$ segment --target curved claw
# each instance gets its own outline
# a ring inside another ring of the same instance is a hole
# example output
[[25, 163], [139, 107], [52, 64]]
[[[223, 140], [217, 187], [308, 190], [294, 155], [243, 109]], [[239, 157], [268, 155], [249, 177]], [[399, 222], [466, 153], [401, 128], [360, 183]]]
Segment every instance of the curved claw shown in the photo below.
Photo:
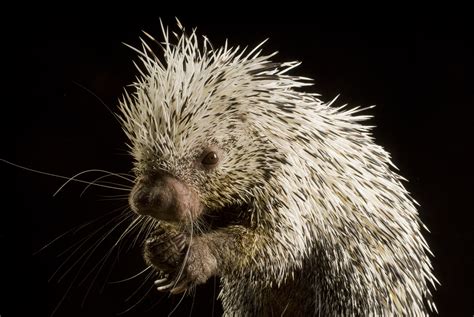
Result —
[[158, 291], [170, 291], [170, 293], [174, 294], [178, 294], [183, 292], [187, 290], [189, 287], [190, 281], [185, 278], [183, 278], [178, 281], [174, 280], [168, 276], [163, 278], [155, 280], [154, 283], [157, 288]]
[[168, 291], [174, 294], [182, 293], [188, 289], [192, 282], [180, 271], [181, 265], [179, 264], [185, 260], [186, 253], [183, 251], [190, 246], [188, 246], [188, 238], [184, 233], [163, 230], [162, 228], [152, 233], [151, 237], [146, 240], [144, 248], [144, 255], [146, 260], [159, 271], [162, 275], [153, 282], [158, 291]]
[[157, 285], [163, 284], [163, 283], [168, 281], [168, 279], [169, 278], [165, 277], [161, 279], [159, 279], [154, 281], [154, 284]]
[[178, 294], [183, 292], [187, 290], [189, 286], [189, 281], [185, 279], [179, 282], [175, 285], [172, 286], [174, 286], [170, 291], [170, 293], [174, 294]]
[[165, 285], [159, 286], [157, 288], [158, 291], [166, 291], [170, 289], [175, 285], [174, 281], [170, 282], [170, 283]]

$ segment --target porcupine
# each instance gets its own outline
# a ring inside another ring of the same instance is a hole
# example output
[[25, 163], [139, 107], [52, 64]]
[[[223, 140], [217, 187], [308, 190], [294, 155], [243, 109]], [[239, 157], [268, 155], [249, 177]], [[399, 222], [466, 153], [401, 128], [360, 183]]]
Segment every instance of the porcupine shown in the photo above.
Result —
[[145, 40], [139, 53], [142, 64], [132, 95], [126, 92], [120, 104], [122, 124], [130, 142], [136, 180], [129, 197], [131, 209], [136, 213], [153, 217], [153, 232], [144, 244], [144, 260], [160, 274], [156, 283], [159, 290], [180, 293], [206, 281], [213, 276], [220, 277], [222, 290], [219, 295], [226, 315], [250, 316], [265, 315], [426, 315], [435, 309], [430, 290], [436, 283], [428, 255], [430, 251], [420, 231], [425, 227], [420, 221], [414, 201], [403, 185], [387, 152], [373, 141], [370, 126], [362, 124], [371, 116], [362, 114], [367, 108], [334, 107], [334, 101], [322, 102], [319, 94], [303, 92], [301, 88], [312, 84], [310, 78], [288, 75], [298, 62], [275, 62], [270, 59], [277, 53], [262, 55], [261, 44], [251, 51], [225, 46], [214, 49], [207, 38], [199, 39], [196, 32], [176, 34], [176, 42], [172, 45], [167, 29], [163, 29], [164, 42], [160, 43], [147, 35], [162, 47], [164, 57], [159, 58]]

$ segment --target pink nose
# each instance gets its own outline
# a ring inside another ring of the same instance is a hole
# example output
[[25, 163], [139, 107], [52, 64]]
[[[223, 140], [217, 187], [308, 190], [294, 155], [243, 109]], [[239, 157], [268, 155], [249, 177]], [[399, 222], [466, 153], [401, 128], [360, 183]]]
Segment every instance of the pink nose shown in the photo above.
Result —
[[177, 221], [184, 220], [197, 215], [201, 209], [198, 196], [182, 182], [171, 176], [167, 175], [162, 175], [152, 181], [148, 179], [143, 179], [138, 181], [133, 188], [129, 198], [130, 205], [133, 211], [139, 214], [151, 216], [159, 220], [172, 221]]
[[132, 191], [132, 208], [136, 212], [140, 214], [147, 214], [153, 210], [156, 212], [165, 211], [171, 208], [174, 200], [173, 189], [166, 185], [160, 184], [161, 185], [148, 187], [147, 185], [135, 186], [138, 187], [135, 191]]

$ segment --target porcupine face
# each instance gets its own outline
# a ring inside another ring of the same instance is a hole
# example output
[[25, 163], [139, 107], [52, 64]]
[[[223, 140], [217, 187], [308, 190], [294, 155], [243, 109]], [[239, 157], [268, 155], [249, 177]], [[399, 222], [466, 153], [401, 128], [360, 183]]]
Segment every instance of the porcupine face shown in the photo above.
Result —
[[121, 105], [124, 128], [131, 141], [130, 145], [135, 161], [136, 183], [130, 195], [130, 205], [136, 213], [150, 215], [158, 219], [170, 221], [195, 220], [205, 209], [217, 209], [235, 205], [242, 206], [255, 198], [255, 193], [271, 176], [274, 155], [267, 155], [278, 150], [252, 127], [255, 123], [249, 111], [252, 107], [250, 96], [257, 96], [254, 73], [260, 68], [264, 70], [268, 62], [263, 59], [261, 65], [254, 60], [243, 62], [236, 57], [237, 51], [207, 52], [206, 43], [200, 51], [195, 34], [189, 37], [182, 37], [177, 46], [166, 46], [164, 61], [160, 61], [153, 55], [142, 57], [145, 67], [142, 78], [136, 83], [133, 95], [127, 95]]
[[[178, 144], [172, 143], [168, 154], [155, 149], [139, 149], [140, 153], [146, 154], [136, 161], [135, 168], [137, 175], [136, 183], [130, 195], [130, 205], [135, 212], [142, 214], [147, 214], [161, 220], [174, 221], [180, 221], [198, 218], [205, 209], [214, 209], [228, 205], [242, 203], [245, 199], [242, 188], [248, 188], [252, 180], [252, 164], [248, 164], [249, 160], [239, 155], [244, 161], [238, 160], [239, 156], [238, 151], [249, 147], [249, 141], [233, 134], [224, 127], [217, 127], [211, 125], [206, 128], [208, 133], [201, 138], [189, 140], [182, 139], [181, 142], [187, 143], [185, 147], [181, 147], [182, 143]], [[200, 120], [192, 124], [197, 128]], [[244, 128], [242, 123], [240, 129]], [[245, 177], [248, 173], [250, 177]]]

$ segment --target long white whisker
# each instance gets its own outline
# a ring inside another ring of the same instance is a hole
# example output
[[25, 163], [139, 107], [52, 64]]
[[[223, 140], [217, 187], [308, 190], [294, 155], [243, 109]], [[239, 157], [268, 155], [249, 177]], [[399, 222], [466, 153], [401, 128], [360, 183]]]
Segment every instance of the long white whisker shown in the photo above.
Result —
[[192, 315], [193, 310], [195, 302], [196, 293], [195, 291], [191, 292], [193, 293], [192, 297], [192, 301], [189, 313], [189, 317], [193, 316]]
[[128, 194], [126, 197], [122, 197], [110, 198], [103, 198], [97, 200], [99, 201], [124, 201], [124, 200], [128, 201]]
[[[70, 233], [77, 230], [79, 228], [75, 227], [61, 234], [45, 245], [38, 250], [33, 253], [33, 257], [34, 256], [41, 252], [60, 239]], [[81, 226], [78, 227], [80, 227], [79, 229], [80, 231], [80, 228], [99, 220], [101, 218], [97, 219], [96, 219], [88, 223]]]
[[[86, 259], [81, 266], [78, 273], [80, 273], [80, 271], [91, 255], [108, 235], [121, 223], [127, 219], [128, 215], [124, 214], [117, 217], [119, 218], [123, 217], [124, 219], [120, 220], [119, 223], [114, 226], [112, 230], [108, 231], [104, 238], [103, 238], [97, 243], [96, 243], [87, 249], [66, 271], [58, 280], [59, 283], [81, 260], [83, 258], [87, 255]], [[68, 257], [65, 261], [51, 277], [50, 281], [57, 273], [75, 253], [77, 253], [85, 243], [91, 239], [94, 235], [105, 228], [101, 227], [96, 230], [83, 241]]]
[[138, 273], [132, 276], [125, 279], [120, 280], [116, 281], [108, 282], [108, 284], [116, 284], [121, 283], [132, 280], [133, 279], [141, 275], [147, 271], [148, 270], [154, 268], [151, 266], [149, 266], [147, 267]]
[[175, 279], [173, 287], [175, 287], [180, 279], [184, 271], [184, 268], [186, 264], [189, 255], [190, 249], [190, 247], [192, 243], [193, 237], [193, 222], [191, 218], [191, 215], [189, 215], [190, 221], [190, 238], [188, 246], [186, 250], [185, 256], [179, 272], [176, 278]]
[[[110, 249], [96, 264], [90, 271], [83, 279], [79, 284], [80, 285], [82, 284], [101, 262], [102, 264], [99, 268], [97, 272], [98, 274], [109, 257], [111, 253], [116, 249], [114, 248], [118, 245], [118, 241], [120, 241], [120, 237], [118, 240]], [[131, 217], [131, 215], [127, 215], [125, 219], [124, 219], [115, 226], [110, 230], [108, 231], [106, 235], [103, 236], [102, 240], [97, 243], [96, 246], [97, 247], [101, 244], [103, 240], [107, 238], [107, 236], [111, 234], [116, 228]], [[93, 249], [90, 255], [95, 251]], [[124, 234], [122, 232], [121, 238]], [[98, 275], [97, 273], [96, 276]]]
[[104, 175], [97, 178], [85, 187], [81, 193], [80, 192], [80, 197], [82, 197], [85, 192], [93, 185], [98, 184], [107, 184], [117, 186], [123, 186], [122, 184], [111, 182], [103, 182], [99, 183], [100, 180], [111, 176], [117, 176], [112, 174], [106, 174], [108, 175]]
[[[93, 278], [87, 290], [82, 303], [84, 305], [86, 299], [99, 275], [110, 256], [115, 249], [117, 243], [112, 246], [112, 247], [98, 262], [90, 271], [90, 273], [85, 276], [83, 280], [79, 284], [80, 286], [83, 282], [87, 281], [86, 280], [92, 271], [93, 272], [97, 266], [101, 263], [101, 264], [98, 268], [96, 273]], [[110, 231], [112, 231], [116, 228], [114, 228]], [[111, 262], [115, 264], [115, 261]], [[112, 269], [112, 267], [109, 272], [110, 273]]]
[[[154, 275], [155, 271], [152, 270], [146, 277], [144, 280], [136, 290], [129, 296], [125, 299], [126, 302], [130, 301], [139, 291], [148, 281], [151, 277], [152, 276]], [[154, 284], [153, 284], [151, 289], [155, 288], [154, 287]]]
[[[86, 256], [85, 261], [84, 259], [83, 263], [78, 270], [78, 274], [79, 274], [84, 266], [90, 258], [95, 251], [110, 234], [121, 224], [129, 218], [129, 215], [126, 215], [120, 222], [113, 226], [113, 228], [109, 230], [106, 234], [102, 235], [104, 236], [96, 242], [84, 252], [74, 264], [58, 279], [58, 282], [60, 282], [76, 264], [80, 262], [83, 257]], [[88, 274], [87, 276], [93, 271], [92, 269]], [[96, 264], [95, 268], [98, 264]]]
[[121, 123], [117, 116], [117, 114], [113, 112], [109, 106], [96, 94], [91, 90], [83, 85], [73, 80], [72, 82], [78, 86], [83, 89], [94, 97], [111, 113], [114, 118], [119, 124], [120, 125]]
[[117, 195], [102, 195], [99, 197], [106, 198], [127, 198], [130, 196], [127, 194], [119, 194]]
[[214, 317], [215, 309], [216, 293], [216, 284], [217, 278], [215, 275], [213, 278], [213, 293], [212, 310], [212, 316], [210, 317]]
[[[95, 222], [97, 222], [103, 218], [113, 213], [115, 213], [121, 210], [123, 211], [123, 207], [119, 207], [110, 212], [107, 213], [83, 225], [74, 228], [68, 231], [69, 232], [73, 231], [73, 234], [76, 234], [81, 230]], [[79, 244], [85, 240], [91, 239], [93, 235], [103, 229], [103, 226], [100, 227], [93, 232], [80, 239], [67, 248], [56, 256], [60, 257], [68, 252], [69, 250], [74, 248]], [[127, 214], [120, 214], [111, 218], [107, 223], [108, 224], [125, 216]]]
[[[64, 293], [64, 294], [61, 298], [51, 314], [50, 317], [52, 317], [55, 315], [59, 308], [62, 304], [69, 293], [74, 284], [77, 279], [79, 275], [79, 273], [75, 275], [69, 286]], [[60, 268], [58, 268], [58, 269], [53, 275], [53, 276], [58, 272]], [[50, 280], [52, 278], [51, 276]], [[65, 261], [63, 264], [64, 265]]]
[[114, 189], [125, 191], [129, 191], [131, 189], [127, 188], [124, 188], [116, 187], [105, 185], [97, 184], [80, 180], [77, 179], [76, 177], [87, 173], [96, 172], [108, 173], [109, 174], [126, 179], [126, 178], [122, 176], [105, 170], [97, 169], [90, 169], [78, 173], [71, 177], [61, 186], [58, 189], [53, 195], [53, 197], [57, 195], [66, 185], [72, 181], [79, 181], [85, 183], [92, 184], [96, 186], [104, 187]]
[[143, 311], [148, 312], [149, 312], [153, 310], [157, 305], [161, 303], [164, 298], [163, 296], [160, 296], [156, 302], [154, 303], [148, 308]]
[[[152, 285], [145, 293], [140, 300], [139, 300], [134, 304], [130, 307], [124, 311], [117, 314], [117, 316], [123, 315], [124, 314], [130, 311], [144, 300], [149, 293], [154, 289], [154, 285]], [[139, 290], [145, 285], [149, 278], [153, 275], [153, 271], [145, 278], [144, 283], [142, 283], [132, 295], [127, 299], [125, 300], [127, 301], [136, 294], [138, 290]]]
[[[92, 238], [95, 234], [103, 229], [103, 227], [102, 227], [95, 230], [91, 233], [81, 239], [77, 242], [72, 245], [58, 255], [59, 257], [66, 253], [70, 250], [74, 248], [76, 249], [63, 261], [63, 262], [50, 277], [48, 280], [49, 283], [55, 277], [74, 255], [75, 254], [79, 251], [84, 244]], [[115, 218], [119, 218], [123, 217], [123, 215], [120, 215]]]
[[73, 279], [73, 281], [66, 290], [64, 294], [54, 309], [50, 316], [51, 317], [53, 317], [61, 305], [62, 304], [69, 293], [73, 285], [74, 281]]
[[179, 301], [175, 306], [173, 310], [168, 314], [168, 317], [170, 317], [176, 310], [179, 306], [183, 300], [186, 294], [186, 290], [181, 297]]
[[120, 255], [120, 250], [121, 246], [120, 245], [123, 239], [130, 233], [137, 228], [138, 225], [143, 221], [143, 217], [141, 216], [137, 216], [129, 225], [124, 231], [119, 238], [118, 238], [113, 247], [117, 247], [118, 245], [118, 250], [117, 257], [119, 253]]
[[138, 233], [135, 237], [130, 247], [132, 247], [136, 245], [143, 232], [147, 231], [146, 232], [145, 236], [149, 236], [151, 231], [152, 231], [154, 226], [153, 225], [155, 221], [152, 217], [147, 217], [144, 219], [144, 223], [143, 225], [140, 229]]
[[[0, 158], [0, 161], [16, 167], [21, 169], [39, 174], [45, 175], [58, 178], [67, 180], [66, 184], [67, 183], [71, 181], [79, 182], [81, 183], [90, 184], [90, 182], [83, 180], [75, 178], [75, 177], [79, 176], [77, 175], [72, 178], [52, 173], [45, 172], [38, 170], [37, 170], [16, 164], [4, 159]], [[94, 184], [94, 186], [102, 187], [104, 188], [115, 189], [119, 190], [128, 191], [129, 189], [113, 187], [113, 186], [102, 185], [98, 184]], [[52, 195], [55, 196], [58, 192], [59, 190]], [[108, 171], [96, 170], [99, 171], [106, 172]], [[65, 186], [65, 183], [61, 188]], [[96, 171], [94, 170], [89, 170], [92, 171]], [[122, 177], [126, 179], [126, 178], [122, 176]]]

